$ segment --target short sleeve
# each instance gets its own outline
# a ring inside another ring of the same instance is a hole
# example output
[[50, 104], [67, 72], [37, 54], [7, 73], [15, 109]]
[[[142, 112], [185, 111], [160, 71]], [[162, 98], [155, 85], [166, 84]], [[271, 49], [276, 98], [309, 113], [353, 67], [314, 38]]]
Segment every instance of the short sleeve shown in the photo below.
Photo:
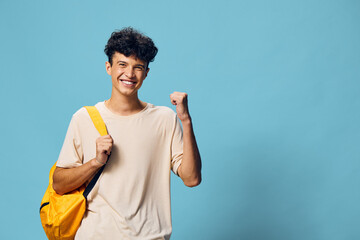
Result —
[[178, 175], [178, 168], [180, 165], [182, 161], [183, 153], [183, 134], [182, 129], [180, 123], [178, 119], [175, 114], [175, 123], [174, 128], [171, 145], [171, 168], [173, 172], [177, 175]]
[[59, 167], [68, 168], [78, 167], [78, 166], [82, 165], [83, 153], [82, 143], [81, 140], [78, 125], [76, 119], [77, 118], [73, 115], [68, 128], [62, 148], [60, 152], [58, 160], [56, 165]]

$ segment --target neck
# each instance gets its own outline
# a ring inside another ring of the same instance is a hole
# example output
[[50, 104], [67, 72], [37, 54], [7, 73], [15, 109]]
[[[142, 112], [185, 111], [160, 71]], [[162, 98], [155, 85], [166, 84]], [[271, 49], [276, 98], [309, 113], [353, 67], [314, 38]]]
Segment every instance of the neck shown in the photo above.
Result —
[[105, 102], [106, 107], [114, 113], [123, 116], [128, 116], [134, 114], [141, 111], [142, 110], [146, 107], [146, 103], [139, 100], [139, 99], [136, 93], [135, 96], [129, 96], [131, 97], [119, 95], [121, 96], [116, 96], [112, 94], [111, 98]]

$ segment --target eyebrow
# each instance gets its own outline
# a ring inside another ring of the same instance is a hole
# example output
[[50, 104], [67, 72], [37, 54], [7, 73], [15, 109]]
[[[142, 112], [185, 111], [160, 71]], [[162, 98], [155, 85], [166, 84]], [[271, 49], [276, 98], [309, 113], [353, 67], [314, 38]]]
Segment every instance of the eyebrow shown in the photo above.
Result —
[[[122, 63], [129, 64], [127, 62], [120, 60], [116, 63], [120, 64], [118, 63]], [[140, 66], [144, 68], [145, 70], [145, 65], [141, 64], [137, 64], [134, 66]]]
[[145, 70], [145, 65], [139, 64], [135, 65], [136, 66], [140, 66], [144, 68]]

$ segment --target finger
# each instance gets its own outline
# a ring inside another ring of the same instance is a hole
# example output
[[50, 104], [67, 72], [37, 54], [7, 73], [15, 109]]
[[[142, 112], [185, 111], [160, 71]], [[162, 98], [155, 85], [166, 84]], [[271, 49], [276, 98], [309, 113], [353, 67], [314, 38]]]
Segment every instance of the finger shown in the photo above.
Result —
[[103, 153], [107, 155], [110, 155], [111, 153], [111, 148], [105, 148], [101, 150], [101, 153]]
[[113, 139], [111, 137], [107, 137], [103, 136], [101, 137], [99, 137], [96, 141], [100, 143], [100, 142], [113, 143]]
[[170, 95], [170, 99], [178, 99], [180, 95], [178, 94], [180, 93], [175, 92], [171, 94]]
[[110, 139], [105, 136], [101, 136], [96, 139], [96, 143], [97, 143], [109, 140]]
[[187, 96], [187, 93], [178, 93], [170, 95], [170, 98], [173, 99], [180, 101], [182, 101], [187, 98], [188, 94]]
[[108, 149], [110, 147], [111, 149], [112, 145], [113, 144], [107, 143], [101, 143], [98, 145], [100, 149]]
[[107, 134], [107, 135], [100, 136], [99, 138], [110, 138], [108, 139], [112, 138], [111, 135]]
[[170, 96], [170, 98], [171, 102], [175, 105], [180, 102], [181, 102], [181, 98], [178, 96]]
[[98, 142], [103, 143], [112, 144], [113, 142], [113, 140], [111, 139], [104, 139]]
[[110, 155], [112, 150], [112, 146], [109, 146], [106, 152], [107, 155]]
[[100, 147], [102, 148], [98, 148], [97, 151], [97, 152], [102, 153], [108, 154], [107, 153], [107, 152], [111, 152], [111, 148], [107, 147]]
[[112, 141], [112, 137], [109, 135], [105, 135], [100, 137], [102, 139], [111, 139]]

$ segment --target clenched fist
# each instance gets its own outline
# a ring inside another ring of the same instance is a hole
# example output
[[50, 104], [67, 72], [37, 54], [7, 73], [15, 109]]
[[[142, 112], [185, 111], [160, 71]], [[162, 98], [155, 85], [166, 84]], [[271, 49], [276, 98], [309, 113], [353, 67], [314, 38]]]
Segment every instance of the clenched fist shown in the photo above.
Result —
[[176, 110], [178, 118], [182, 121], [190, 120], [190, 116], [188, 108], [188, 103], [187, 96], [189, 96], [185, 93], [179, 92], [175, 92], [170, 95], [170, 97], [171, 103], [176, 106]]
[[107, 163], [108, 157], [111, 153], [112, 146], [113, 144], [113, 140], [111, 136], [109, 135], [104, 135], [106, 136], [101, 136], [96, 139], [96, 161], [101, 164], [103, 165]]

